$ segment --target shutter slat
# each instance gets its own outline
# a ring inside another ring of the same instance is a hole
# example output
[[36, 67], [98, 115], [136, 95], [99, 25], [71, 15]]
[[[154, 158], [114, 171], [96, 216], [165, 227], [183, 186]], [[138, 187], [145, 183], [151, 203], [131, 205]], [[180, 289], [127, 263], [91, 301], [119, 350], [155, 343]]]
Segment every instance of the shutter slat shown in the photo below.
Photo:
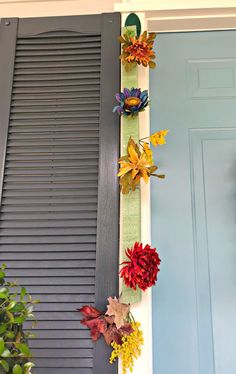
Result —
[[[44, 349], [51, 348], [61, 348], [61, 342], [53, 339], [46, 339], [42, 340], [31, 340], [30, 346], [33, 348], [46, 348]], [[64, 348], [93, 348], [93, 342], [90, 340], [92, 339], [81, 339], [77, 340], [73, 340], [65, 341], [65, 344], [63, 344]]]
[[100, 77], [100, 71], [98, 70], [94, 72], [87, 72], [89, 73], [84, 72], [80, 73], [78, 72], [73, 74], [69, 72], [65, 74], [64, 72], [56, 74], [45, 74], [47, 75], [41, 74], [36, 75], [30, 74], [25, 74], [17, 75], [16, 73], [15, 77], [14, 82], [34, 82], [34, 84], [38, 84], [41, 85], [41, 81], [45, 82], [47, 85], [49, 81], [53, 86], [55, 82], [56, 81], [60, 80], [60, 82], [66, 81], [68, 86], [71, 80], [95, 79], [99, 79]]
[[61, 80], [58, 76], [58, 80], [50, 82], [50, 80], [46, 81], [24, 81], [14, 82], [13, 87], [15, 89], [14, 92], [33, 92], [35, 91], [40, 92], [39, 89], [50, 92], [50, 90], [56, 89], [61, 93], [64, 88], [68, 91], [66, 92], [70, 91], [70, 87], [72, 87], [77, 90], [79, 86], [83, 86], [84, 84], [93, 86], [95, 85], [99, 85], [100, 81], [96, 77], [88, 79], [87, 79], [85, 83], [83, 80]]
[[[56, 286], [74, 286], [93, 285], [93, 287], [95, 283], [94, 280], [94, 276], [90, 277], [85, 276], [83, 277], [49, 277], [51, 278], [43, 277], [35, 277], [31, 279], [31, 277], [25, 277], [21, 278], [19, 277], [17, 281], [22, 285], [20, 286], [39, 286], [43, 285]], [[36, 307], [35, 310], [41, 310], [41, 311], [45, 310], [44, 308], [44, 304], [40, 304], [42, 305]], [[14, 278], [8, 278], [10, 277], [6, 278], [10, 281], [14, 281]], [[76, 310], [76, 306], [72, 308], [68, 310]], [[65, 308], [67, 303], [64, 303], [64, 308]], [[47, 305], [47, 308], [51, 306]]]
[[53, 57], [58, 56], [58, 57], [66, 55], [67, 56], [74, 55], [78, 56], [83, 55], [87, 57], [89, 55], [99, 55], [101, 52], [100, 43], [99, 43], [87, 48], [86, 47], [85, 45], [81, 45], [80, 49], [77, 48], [73, 49], [71, 48], [65, 51], [64, 49], [57, 49], [56, 51], [51, 49], [39, 50], [41, 49], [31, 50], [20, 50], [20, 48], [17, 48], [16, 53], [16, 58], [22, 58], [30, 56], [31, 58], [40, 57], [45, 57], [49, 56], [49, 59], [52, 55]]
[[[37, 197], [37, 199], [43, 197], [49, 197], [54, 196], [59, 197], [59, 196], [63, 199], [65, 196], [70, 197], [74, 196], [79, 197], [88, 196], [95, 197], [96, 195], [97, 189], [91, 188], [86, 187], [86, 192], [84, 189], [73, 191], [75, 190], [54, 190], [56, 189], [34, 191], [28, 190], [30, 191], [20, 191], [20, 193], [16, 191], [10, 191], [4, 190], [3, 197], [23, 198], [28, 197]], [[65, 204], [61, 203], [60, 205], [54, 204], [53, 209], [58, 212], [70, 211], [71, 210], [75, 212], [85, 212], [92, 208], [89, 206], [87, 210], [86, 206], [78, 207], [73, 208], [73, 204], [69, 204], [67, 209]], [[20, 211], [24, 212], [25, 211], [31, 211], [30, 206], [23, 210], [23, 205], [18, 204], [16, 208], [15, 212]], [[45, 209], [48, 211], [53, 211], [50, 208], [50, 202], [48, 205], [44, 205], [41, 211], [45, 211]], [[7, 211], [15, 211], [10, 207], [3, 207], [2, 212]], [[34, 204], [39, 208], [38, 204]], [[21, 209], [17, 209], [18, 205]], [[94, 208], [94, 204], [92, 207]]]
[[81, 43], [80, 40], [73, 40], [73, 44], [68, 40], [67, 42], [63, 43], [52, 43], [54, 42], [48, 43], [36, 43], [37, 44], [30, 43], [32, 44], [26, 43], [28, 44], [22, 43], [17, 43], [17, 51], [22, 52], [22, 55], [25, 51], [27, 56], [28, 51], [33, 51], [31, 52], [40, 51], [50, 51], [54, 50], [56, 54], [61, 53], [63, 49], [66, 53], [70, 52], [66, 50], [74, 50], [72, 49], [78, 50], [82, 49], [84, 51], [85, 49], [87, 54], [87, 49], [95, 48], [99, 48], [98, 51], [100, 51], [101, 45], [101, 44], [100, 40], [96, 41], [90, 41], [90, 40], [85, 43]]
[[28, 229], [37, 228], [53, 228], [62, 227], [60, 228], [67, 227], [73, 228], [82, 227], [87, 227], [96, 228], [96, 220], [67, 220], [66, 225], [65, 227], [65, 223], [61, 220], [57, 221], [53, 220], [41, 220], [37, 220], [6, 221], [0, 221], [0, 228], [11, 229], [30, 228]]
[[[34, 358], [52, 358], [57, 359], [62, 357], [67, 358], [71, 358], [75, 357], [82, 358], [88, 358], [93, 357], [93, 349], [85, 349], [81, 348], [75, 349], [69, 348], [71, 349], [65, 349], [61, 348], [55, 349], [50, 349], [50, 351], [43, 349], [38, 348], [40, 349], [32, 349], [32, 354]], [[79, 336], [78, 334], [78, 338], [82, 340], [83, 336], [81, 333]], [[60, 336], [60, 340], [64, 337]], [[87, 336], [88, 340], [89, 336]]]
[[100, 72], [100, 67], [99, 63], [94, 63], [90, 65], [71, 66], [61, 66], [55, 67], [57, 66], [45, 66], [43, 69], [42, 67], [38, 68], [33, 68], [29, 69], [20, 67], [15, 69], [15, 76], [20, 78], [24, 77], [27, 79], [31, 79], [36, 76], [44, 77], [45, 78], [49, 79], [49, 75], [57, 75], [62, 78], [64, 75], [66, 80], [67, 76], [73, 74], [95, 73], [99, 74]]
[[96, 36], [91, 36], [87, 35], [86, 37], [78, 35], [78, 34], [71, 36], [71, 37], [67, 35], [61, 36], [59, 38], [58, 34], [54, 37], [51, 36], [45, 37], [45, 35], [41, 37], [37, 35], [37, 38], [18, 38], [17, 42], [17, 46], [22, 45], [26, 46], [29, 45], [33, 45], [33, 46], [41, 44], [44, 46], [48, 44], [54, 45], [57, 44], [78, 43], [85, 43], [98, 42], [102, 41], [100, 35]]
[[[66, 372], [64, 368], [50, 368], [50, 374], [75, 374], [75, 369], [73, 368], [68, 368], [67, 367]], [[79, 368], [79, 374], [93, 374], [93, 369], [91, 368]], [[48, 374], [48, 368], [37, 368], [37, 374]]]
[[[27, 277], [31, 278], [33, 283], [35, 277], [46, 277], [49, 279], [52, 277], [60, 277], [62, 273], [61, 269], [50, 269], [50, 271], [47, 269], [27, 269], [8, 269], [7, 273], [9, 277], [15, 277], [20, 278]], [[63, 269], [63, 277], [75, 277], [94, 276], [96, 271], [92, 268], [77, 268], [75, 269]], [[75, 299], [74, 297], [72, 298], [65, 294], [60, 300], [64, 302], [73, 302], [77, 300], [81, 302], [92, 302], [94, 299], [94, 295], [90, 295], [89, 300], [85, 299], [89, 296], [85, 294], [78, 294]], [[22, 251], [22, 249], [28, 248], [32, 250], [32, 246], [26, 245], [25, 247], [8, 245], [3, 247], [6, 251], [6, 247], [13, 248], [15, 253], [20, 252], [19, 247]], [[53, 298], [47, 299], [44, 295], [40, 295], [41, 302], [56, 302], [59, 300], [54, 294]], [[46, 245], [37, 245], [36, 248], [46, 248]], [[58, 246], [59, 249], [63, 245], [57, 244], [59, 245], [54, 245], [54, 249]], [[73, 245], [73, 247], [78, 246], [82, 244], [75, 244], [77, 245]], [[68, 248], [71, 247], [72, 245], [69, 246], [67, 243]], [[53, 247], [51, 244], [50, 248]], [[83, 244], [85, 246], [87, 244]], [[64, 244], [63, 248], [65, 248]], [[91, 244], [88, 245], [92, 246]]]
[[[47, 318], [39, 321], [38, 320], [35, 329], [36, 331], [43, 330], [49, 330], [52, 334], [54, 330], [58, 331], [65, 330], [63, 329], [69, 330], [73, 329], [77, 331], [85, 330], [87, 328], [79, 323], [75, 325], [74, 321], [67, 320], [63, 320], [63, 325], [60, 320], [48, 320]], [[37, 297], [44, 301], [48, 299], [50, 300], [51, 299], [51, 295], [37, 295]], [[26, 329], [30, 329], [31, 325], [32, 327], [32, 322], [28, 321], [26, 321], [24, 325]], [[53, 295], [53, 297], [57, 296], [60, 301], [63, 297], [63, 295]], [[73, 296], [74, 298], [74, 295], [66, 295], [68, 298], [68, 296], [72, 297]]]
[[[68, 161], [59, 160], [51, 158], [52, 159], [40, 160], [16, 160], [12, 161], [10, 160], [5, 163], [5, 166], [8, 171], [13, 171], [16, 169], [20, 171], [22, 170], [22, 169], [27, 171], [29, 169], [38, 170], [43, 169], [48, 167], [49, 168], [53, 167], [58, 169], [63, 168], [67, 165], [68, 165]], [[93, 167], [94, 168], [98, 166], [98, 161], [95, 157], [94, 159], [90, 159], [88, 160], [84, 159], [80, 159], [80, 164], [78, 167], [78, 159], [76, 160], [71, 160], [69, 168], [72, 169], [76, 166], [78, 171]]]
[[96, 110], [91, 109], [91, 111], [87, 112], [85, 108], [80, 111], [76, 111], [72, 112], [69, 111], [65, 113], [61, 113], [60, 111], [55, 111], [52, 113], [47, 113], [42, 112], [30, 113], [27, 112], [21, 113], [16, 114], [12, 113], [10, 119], [13, 120], [24, 120], [31, 119], [31, 120], [35, 118], [40, 119], [46, 118], [47, 119], [55, 119], [59, 118], [62, 119], [63, 117], [65, 122], [67, 118], [75, 118], [77, 119], [82, 117], [91, 118], [99, 118], [98, 113]]
[[60, 128], [64, 128], [65, 124], [68, 124], [68, 126], [73, 125], [73, 126], [77, 125], [79, 130], [81, 125], [88, 125], [92, 126], [94, 125], [98, 125], [98, 119], [89, 117], [87, 118], [82, 118], [76, 119], [66, 118], [60, 119], [62, 118], [54, 119], [43, 119], [27, 120], [21, 121], [23, 120], [11, 120], [10, 125], [10, 131], [14, 126], [16, 130], [19, 125], [20, 128], [29, 127], [27, 128], [34, 127], [42, 126], [45, 128], [48, 126], [55, 126], [53, 127], [58, 126], [60, 132]]
[[35, 95], [35, 99], [36, 98], [47, 98], [58, 97], [61, 95], [63, 98], [67, 96], [80, 97], [77, 94], [81, 95], [81, 93], [87, 94], [91, 92], [91, 91], [95, 93], [98, 92], [99, 85], [95, 86], [96, 80], [88, 82], [87, 81], [85, 86], [85, 82], [76, 82], [75, 81], [76, 85], [60, 85], [56, 86], [54, 85], [43, 87], [44, 86], [26, 87], [13, 87], [13, 91], [12, 91], [14, 99], [20, 95], [23, 100], [28, 93], [28, 98], [33, 99], [34, 97], [29, 95]]
[[84, 98], [91, 98], [91, 99], [99, 97], [99, 91], [97, 91], [95, 87], [94, 90], [92, 86], [88, 86], [84, 91], [82, 87], [76, 87], [78, 88], [73, 90], [74, 86], [71, 91], [65, 90], [65, 88], [60, 88], [60, 92], [59, 90], [55, 90], [54, 92], [49, 90], [42, 93], [39, 90], [32, 93], [16, 92], [17, 90], [13, 93], [12, 97], [14, 105], [18, 104], [19, 106], [22, 102], [25, 103], [26, 99], [30, 105], [30, 102], [35, 103], [39, 102], [39, 100], [48, 100], [46, 101], [64, 99], [62, 100], [70, 99], [74, 99], [79, 101]]
[[92, 160], [97, 160], [98, 162], [98, 152], [94, 151], [90, 153], [83, 152], [79, 152], [69, 153], [69, 152], [61, 154], [61, 153], [50, 152], [46, 153], [40, 155], [40, 159], [38, 158], [37, 153], [33, 154], [27, 153], [19, 155], [9, 154], [6, 155], [6, 160], [10, 162], [13, 161], [18, 162], [16, 161], [23, 162], [30, 162], [34, 163], [35, 162], [39, 163], [55, 161], [59, 162], [67, 160], [67, 164], [69, 160], [69, 162], [76, 161], [83, 161], [83, 162], [88, 159], [88, 163]]
[[16, 100], [12, 101], [12, 107], [15, 108], [21, 107], [29, 109], [32, 109], [32, 107], [39, 106], [45, 106], [45, 107], [53, 105], [74, 105], [95, 104], [93, 103], [97, 104], [101, 101], [100, 100], [99, 94], [94, 93], [94, 94], [87, 95], [87, 97], [83, 97], [85, 96], [81, 95], [80, 99], [76, 98], [57, 98], [53, 98], [46, 100], [36, 100], [38, 101], [32, 100]]
[[37, 56], [33, 56], [30, 54], [27, 56], [21, 56], [17, 55], [15, 60], [16, 64], [25, 63], [32, 63], [32, 67], [34, 63], [44, 62], [51, 63], [56, 62], [60, 62], [65, 63], [69, 61], [70, 62], [72, 61], [78, 63], [76, 62], [93, 61], [97, 61], [100, 57], [99, 48], [97, 53], [94, 53], [94, 51], [91, 51], [91, 54], [86, 54], [82, 52], [82, 53], [75, 55], [77, 54], [67, 54], [63, 53], [59, 56], [54, 54], [50, 55], [42, 56], [43, 55]]
[[53, 111], [57, 112], [77, 112], [78, 114], [78, 108], [81, 107], [82, 111], [90, 111], [90, 110], [94, 111], [98, 111], [99, 109], [99, 101], [95, 101], [90, 103], [90, 105], [82, 103], [80, 103], [73, 105], [69, 106], [67, 102], [66, 104], [56, 103], [55, 104], [49, 103], [51, 104], [46, 106], [24, 107], [13, 107], [12, 109], [12, 113], [39, 113], [43, 112], [45, 113]]
[[[29, 147], [9, 147], [7, 151], [8, 154], [22, 154], [26, 155], [31, 154], [43, 154], [41, 153], [48, 154], [54, 154], [54, 152], [60, 154], [65, 154], [75, 152], [73, 153], [78, 154], [78, 143], [76, 147], [66, 145], [63, 147], [53, 147], [41, 146], [40, 149], [35, 147], [27, 146]], [[82, 152], [86, 153], [94, 152], [98, 151], [98, 144], [92, 144], [94, 145], [88, 144], [86, 145], [80, 144], [79, 150]]]
[[[81, 348], [75, 349], [65, 349], [61, 348], [57, 349], [50, 349], [50, 351], [44, 350], [46, 349], [42, 349], [38, 348], [40, 349], [32, 349], [32, 354], [34, 358], [53, 358], [55, 359], [63, 357], [68, 358], [75, 357], [75, 356], [79, 358], [88, 358], [93, 357], [93, 349], [85, 349]], [[82, 339], [82, 335], [78, 335], [78, 339]], [[62, 335], [60, 338], [62, 339]], [[87, 339], [89, 338], [87, 335]]]
[[60, 243], [68, 244], [75, 243], [73, 244], [80, 243], [96, 243], [96, 236], [89, 235], [87, 236], [83, 235], [79, 236], [73, 235], [75, 236], [62, 236], [58, 237], [52, 236], [39, 236], [33, 235], [35, 236], [30, 236], [8, 237], [0, 237], [0, 245], [5, 244], [35, 244], [35, 242], [38, 244], [62, 244]]
[[53, 165], [53, 162], [52, 165], [47, 168], [41, 168], [43, 167], [38, 168], [34, 168], [30, 167], [24, 169], [22, 168], [11, 168], [7, 167], [6, 170], [6, 174], [7, 176], [11, 176], [17, 179], [17, 177], [20, 178], [23, 176], [23, 181], [29, 180], [26, 178], [33, 178], [39, 176], [48, 176], [48, 175], [56, 178], [59, 177], [66, 179], [68, 177], [77, 175], [82, 177], [83, 176], [87, 177], [95, 175], [96, 176], [99, 170], [95, 167], [83, 167], [79, 168], [73, 167], [66, 169], [63, 167], [57, 167]]
[[49, 369], [51, 367], [56, 368], [54, 367], [65, 368], [69, 368], [92, 367], [93, 365], [93, 360], [91, 359], [75, 358], [71, 359], [73, 358], [66, 359], [68, 358], [63, 358], [55, 360], [53, 359], [45, 359], [35, 360], [35, 363], [39, 368], [44, 367], [48, 368]]
[[39, 73], [48, 71], [48, 69], [67, 69], [76, 68], [80, 71], [80, 68], [85, 69], [96, 66], [96, 67], [100, 67], [101, 63], [100, 56], [98, 56], [98, 58], [89, 59], [87, 60], [83, 59], [63, 61], [36, 61], [22, 62], [18, 62], [16, 61], [15, 65], [16, 73], [20, 73], [23, 69], [25, 74], [29, 74], [36, 69]]
[[87, 137], [89, 133], [89, 136], [95, 134], [95, 132], [97, 136], [98, 131], [98, 127], [96, 124], [92, 125], [91, 124], [89, 129], [86, 129], [86, 125], [81, 124], [83, 125], [77, 125], [57, 126], [55, 131], [55, 125], [41, 126], [28, 126], [20, 125], [16, 127], [12, 127], [12, 125], [9, 129], [9, 137], [13, 138], [36, 137], [34, 136], [41, 137], [47, 137], [52, 134], [56, 137], [62, 136], [69, 137], [68, 131], [77, 134], [81, 133], [83, 137], [83, 132], [87, 131]]
[[[87, 330], [62, 330], [54, 331], [53, 334], [50, 334], [50, 330], [41, 330], [37, 332], [37, 336], [32, 340], [39, 339], [43, 339], [48, 338], [49, 334], [51, 335], [51, 339], [58, 339], [62, 338], [67, 339], [82, 339], [86, 338], [86, 339], [90, 338], [90, 332]], [[82, 348], [78, 350], [78, 355], [80, 351], [82, 355]], [[34, 350], [34, 352], [39, 352], [39, 350]], [[55, 355], [57, 351], [58, 353], [58, 350], [55, 350]], [[84, 354], [86, 354], [86, 351], [84, 351], [83, 350]], [[51, 352], [53, 353], [54, 351], [52, 350]], [[29, 330], [27, 331], [26, 329], [27, 333]]]

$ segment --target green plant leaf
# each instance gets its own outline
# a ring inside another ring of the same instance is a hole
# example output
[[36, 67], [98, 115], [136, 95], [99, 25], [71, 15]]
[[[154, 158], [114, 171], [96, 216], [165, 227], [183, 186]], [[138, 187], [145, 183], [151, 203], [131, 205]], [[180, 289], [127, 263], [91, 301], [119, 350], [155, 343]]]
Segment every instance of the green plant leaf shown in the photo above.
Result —
[[20, 365], [16, 364], [13, 368], [13, 374], [22, 374], [22, 369]]
[[27, 292], [25, 287], [22, 287], [20, 295], [20, 299], [23, 300], [24, 298], [27, 293]]
[[7, 294], [8, 293], [8, 289], [5, 287], [4, 287], [0, 289], [0, 293]]
[[26, 362], [28, 363], [24, 364], [23, 370], [23, 374], [27, 374], [31, 372], [29, 371], [35, 366], [34, 363], [30, 362]]
[[14, 316], [11, 312], [7, 311], [6, 312], [6, 313], [11, 323], [12, 322], [13, 324], [14, 320]]
[[15, 343], [15, 345], [20, 351], [23, 355], [27, 357], [31, 357], [31, 353], [27, 345], [23, 343]]
[[16, 301], [11, 301], [7, 307], [6, 306], [6, 310], [12, 310], [10, 309], [14, 308], [15, 304], [16, 306]]
[[0, 270], [0, 278], [4, 278], [6, 274], [5, 273], [3, 270]]
[[20, 317], [15, 317], [13, 323], [16, 324], [22, 324], [25, 320], [26, 318], [23, 316], [18, 316]]
[[0, 335], [1, 335], [6, 331], [8, 326], [7, 325], [6, 323], [1, 323], [0, 328]]
[[7, 349], [6, 349], [2, 352], [1, 357], [6, 357], [4, 358], [11, 357], [12, 356], [10, 351]]
[[0, 341], [0, 356], [1, 356], [5, 349], [5, 344], [3, 339], [1, 336]]
[[20, 312], [25, 309], [25, 307], [23, 303], [17, 303], [11, 310], [12, 313], [15, 313]]
[[5, 336], [9, 339], [14, 339], [15, 335], [13, 331], [10, 331], [6, 333]]
[[3, 368], [5, 371], [5, 372], [9, 372], [9, 366], [6, 360], [0, 360], [0, 363]]

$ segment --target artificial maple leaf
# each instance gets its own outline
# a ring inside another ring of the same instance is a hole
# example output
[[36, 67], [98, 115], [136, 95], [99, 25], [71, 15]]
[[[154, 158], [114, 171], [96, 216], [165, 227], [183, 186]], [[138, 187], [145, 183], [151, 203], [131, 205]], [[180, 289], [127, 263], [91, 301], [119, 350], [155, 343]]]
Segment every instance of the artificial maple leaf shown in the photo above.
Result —
[[85, 318], [80, 321], [83, 325], [87, 326], [90, 330], [91, 337], [93, 341], [95, 341], [99, 339], [101, 335], [102, 334], [106, 331], [108, 322], [105, 319], [105, 317], [100, 311], [93, 307], [88, 305], [86, 305], [79, 309], [78, 309], [84, 316]]
[[93, 307], [89, 305], [86, 305], [81, 308], [79, 309], [76, 309], [83, 314], [86, 318], [96, 318], [103, 314], [100, 311]]
[[134, 331], [130, 323], [125, 323], [121, 328], [117, 329], [116, 325], [113, 323], [114, 324], [110, 325], [104, 333], [104, 338], [107, 344], [107, 345], [111, 345], [111, 344], [114, 340], [116, 343], [121, 345], [122, 343], [122, 336], [125, 335], [129, 335]]
[[125, 325], [130, 309], [130, 305], [121, 303], [119, 301], [115, 296], [114, 299], [111, 297], [108, 298], [109, 305], [107, 306], [107, 310], [106, 314], [110, 316], [114, 316], [114, 322], [117, 328], [118, 329]]
[[122, 335], [120, 331], [117, 328], [115, 324], [111, 324], [104, 333], [104, 339], [109, 347], [114, 340], [117, 344], [122, 344]]
[[81, 323], [87, 326], [90, 330], [90, 334], [93, 341], [97, 341], [100, 337], [102, 333], [103, 335], [107, 328], [107, 323], [104, 318], [104, 316], [100, 316], [100, 317], [94, 319], [86, 320], [85, 319], [81, 321]]

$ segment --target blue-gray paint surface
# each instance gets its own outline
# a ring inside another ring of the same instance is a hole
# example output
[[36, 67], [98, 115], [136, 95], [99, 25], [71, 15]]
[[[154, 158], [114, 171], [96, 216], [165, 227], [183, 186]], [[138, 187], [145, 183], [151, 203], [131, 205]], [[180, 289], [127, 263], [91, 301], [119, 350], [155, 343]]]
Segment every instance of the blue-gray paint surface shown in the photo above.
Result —
[[220, 31], [216, 32], [182, 33], [164, 34], [157, 36], [156, 51], [158, 58], [158, 68], [151, 72], [151, 132], [168, 127], [167, 144], [154, 150], [160, 173], [167, 173], [164, 181], [152, 180], [152, 245], [158, 247], [162, 261], [159, 279], [153, 291], [154, 374], [236, 374], [236, 241], [236, 63], [236, 31]]

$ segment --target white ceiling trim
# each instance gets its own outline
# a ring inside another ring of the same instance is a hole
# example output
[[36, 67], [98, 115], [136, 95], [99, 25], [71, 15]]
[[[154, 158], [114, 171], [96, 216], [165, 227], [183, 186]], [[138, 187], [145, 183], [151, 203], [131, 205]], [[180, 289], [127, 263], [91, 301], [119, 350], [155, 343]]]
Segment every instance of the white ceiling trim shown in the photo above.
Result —
[[151, 0], [147, 1], [139, 0], [123, 0], [119, 3], [115, 3], [115, 10], [121, 12], [136, 12], [162, 10], [173, 10], [196, 9], [210, 9], [225, 8], [229, 8], [236, 7], [236, 1], [234, 0], [174, 0]]

